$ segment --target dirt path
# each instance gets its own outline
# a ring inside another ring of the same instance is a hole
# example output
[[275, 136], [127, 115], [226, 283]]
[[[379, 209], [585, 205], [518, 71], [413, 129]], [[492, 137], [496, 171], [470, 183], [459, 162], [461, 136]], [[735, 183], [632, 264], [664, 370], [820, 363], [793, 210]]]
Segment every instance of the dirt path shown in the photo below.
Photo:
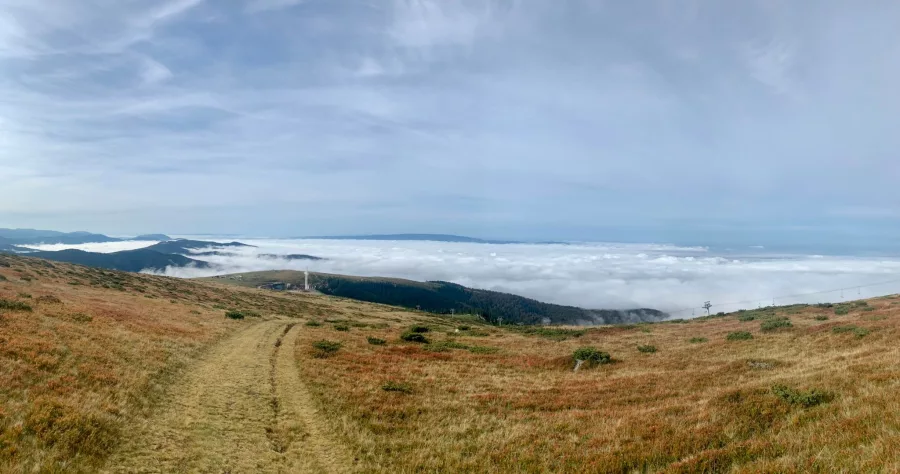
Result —
[[352, 472], [352, 459], [344, 447], [332, 441], [316, 410], [296, 368], [293, 349], [300, 327], [290, 321], [279, 320], [256, 323], [217, 345], [173, 388], [170, 398], [154, 417], [135, 430], [123, 443], [123, 448], [109, 461], [106, 472], [206, 472], [213, 473], [300, 472]]

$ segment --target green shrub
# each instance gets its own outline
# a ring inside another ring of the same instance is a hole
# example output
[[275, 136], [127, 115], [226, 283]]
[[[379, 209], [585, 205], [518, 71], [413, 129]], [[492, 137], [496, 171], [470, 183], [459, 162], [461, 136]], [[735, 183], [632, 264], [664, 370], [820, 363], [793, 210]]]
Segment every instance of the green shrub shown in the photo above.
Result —
[[233, 310], [226, 312], [226, 317], [230, 319], [237, 320], [241, 320], [245, 318], [245, 316], [242, 312], [234, 310]]
[[423, 325], [412, 325], [408, 330], [409, 332], [418, 333], [428, 333], [432, 330], [427, 326]]
[[653, 353], [657, 352], [657, 348], [655, 346], [651, 345], [639, 345], [637, 348], [639, 352], [644, 353]]
[[830, 318], [828, 316], [824, 315], [818, 315], [814, 317], [815, 320], [820, 321], [826, 321]]
[[335, 324], [334, 327], [335, 330], [339, 331], [346, 332], [350, 330], [350, 328], [348, 325], [344, 324]]
[[869, 306], [865, 307], [863, 309], [864, 312], [868, 312], [875, 311], [877, 308]]
[[573, 352], [573, 358], [576, 360], [580, 360], [590, 366], [606, 364], [611, 363], [612, 361], [610, 354], [599, 350], [594, 347], [586, 346], [588, 347], [582, 347]]
[[411, 394], [413, 391], [412, 387], [408, 384], [399, 382], [389, 381], [382, 385], [382, 390], [389, 392], [397, 392], [407, 394]]
[[738, 315], [738, 320], [744, 322], [752, 321], [756, 319], [756, 315], [752, 313], [743, 313]]
[[780, 318], [769, 319], [762, 322], [760, 327], [761, 331], [769, 332], [784, 328], [789, 328], [793, 327], [793, 326], [789, 318], [785, 317], [778, 317]]
[[752, 333], [745, 331], [737, 331], [728, 334], [726, 339], [730, 341], [745, 340], [749, 340], [753, 339]]
[[321, 341], [314, 342], [311, 346], [315, 349], [314, 356], [318, 358], [325, 358], [330, 356], [337, 352], [342, 346], [341, 342], [336, 342], [325, 340], [319, 340]]
[[467, 325], [462, 325], [457, 327], [457, 329], [461, 331], [467, 331], [471, 329], [471, 327]]
[[832, 328], [833, 333], [839, 334], [851, 332], [858, 337], [863, 337], [867, 335], [871, 332], [869, 329], [859, 327], [852, 325], [848, 326], [836, 326]]
[[708, 339], [704, 337], [694, 337], [690, 339], [689, 342], [693, 344], [699, 343], [703, 343], [708, 342]]
[[322, 326], [322, 323], [318, 321], [314, 320], [310, 320], [305, 323], [305, 326], [310, 327], [318, 327]]
[[32, 312], [33, 310], [31, 306], [23, 302], [11, 300], [8, 300], [0, 298], [0, 310], [18, 311], [25, 312]]
[[367, 339], [368, 343], [372, 345], [385, 345], [387, 341], [383, 339], [378, 338], [369, 336]]
[[418, 332], [414, 332], [410, 330], [408, 330], [401, 334], [400, 338], [404, 341], [411, 342], [422, 343], [426, 344], [429, 343], [429, 339], [423, 334]]
[[848, 307], [844, 306], [838, 306], [840, 307], [835, 307], [834, 310], [835, 315], [839, 315], [840, 316], [849, 314], [850, 310]]
[[776, 385], [772, 387], [772, 392], [778, 397], [784, 401], [792, 405], [799, 405], [805, 408], [809, 408], [832, 401], [835, 397], [832, 393], [814, 389], [806, 391], [797, 390], [783, 385]]

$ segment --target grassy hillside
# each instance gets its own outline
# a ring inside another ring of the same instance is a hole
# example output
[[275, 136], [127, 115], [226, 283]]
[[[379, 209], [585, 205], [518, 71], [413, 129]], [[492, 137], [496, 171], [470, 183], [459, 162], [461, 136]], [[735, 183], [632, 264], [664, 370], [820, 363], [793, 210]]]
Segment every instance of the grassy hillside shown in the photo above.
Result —
[[[517, 324], [611, 324], [665, 320], [666, 314], [650, 309], [614, 310], [590, 310], [569, 306], [550, 304], [511, 294], [470, 288], [442, 281], [422, 282], [392, 278], [372, 278], [316, 273], [310, 273], [310, 283], [316, 290], [329, 295], [444, 314], [453, 312], [461, 314], [475, 314], [495, 323]], [[280, 281], [302, 286], [305, 273], [293, 271], [267, 271], [241, 274], [241, 280], [228, 280], [234, 283], [249, 286], [256, 286], [275, 281]]]
[[[899, 298], [895, 296], [834, 306], [797, 306], [766, 309], [688, 321], [589, 328], [490, 326], [465, 317], [451, 318], [320, 295], [278, 293], [204, 281], [189, 281], [99, 270], [21, 257], [0, 257], [0, 472], [226, 472], [322, 472], [322, 465], [343, 472], [900, 472], [900, 432]], [[314, 459], [321, 464], [287, 464], [284, 459]], [[574, 371], [576, 355], [591, 362]]]

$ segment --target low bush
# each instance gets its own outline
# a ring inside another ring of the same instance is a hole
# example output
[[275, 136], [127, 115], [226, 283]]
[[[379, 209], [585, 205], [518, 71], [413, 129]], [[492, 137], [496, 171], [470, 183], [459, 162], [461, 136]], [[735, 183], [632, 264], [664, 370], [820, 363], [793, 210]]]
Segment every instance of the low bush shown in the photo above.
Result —
[[237, 320], [243, 320], [245, 317], [244, 313], [235, 310], [231, 310], [231, 311], [226, 312], [226, 317], [230, 319]]
[[305, 323], [305, 326], [310, 327], [318, 327], [322, 326], [322, 323], [318, 321], [314, 320], [310, 320]]
[[428, 333], [432, 330], [427, 326], [423, 325], [412, 325], [408, 330], [409, 332], [418, 333]]
[[639, 345], [637, 348], [639, 352], [644, 353], [653, 353], [657, 352], [657, 348], [655, 346], [651, 345]]
[[43, 295], [38, 297], [35, 301], [42, 304], [61, 304], [62, 302], [58, 297], [51, 295]]
[[851, 332], [858, 337], [863, 337], [869, 334], [870, 330], [866, 328], [863, 328], [852, 325], [848, 326], [836, 326], [832, 328], [832, 332], [838, 334], [847, 333]]
[[397, 382], [393, 381], [389, 381], [382, 385], [382, 390], [389, 392], [395, 392], [407, 394], [411, 394], [413, 391], [412, 387], [407, 383]]
[[471, 327], [467, 325], [462, 325], [457, 327], [457, 329], [461, 331], [467, 331], [471, 329]]
[[792, 405], [798, 405], [805, 408], [809, 408], [832, 401], [835, 397], [833, 393], [814, 389], [806, 391], [797, 390], [784, 385], [776, 385], [772, 387], [772, 393], [784, 401]]
[[346, 332], [350, 330], [349, 326], [345, 324], [336, 324], [333, 326], [335, 330], [339, 331]]
[[369, 336], [368, 338], [367, 336], [367, 342], [372, 345], [385, 345], [387, 341], [383, 339], [378, 338]]
[[835, 307], [834, 310], [835, 315], [839, 315], [840, 316], [849, 314], [850, 310], [848, 307], [844, 306], [839, 306], [841, 307]]
[[573, 359], [582, 361], [589, 366], [601, 365], [611, 363], [612, 361], [610, 354], [599, 350], [594, 347], [588, 346], [577, 349], [573, 354]]
[[757, 319], [755, 314], [751, 313], [743, 313], [738, 315], [738, 320], [744, 322], [748, 322]]
[[694, 337], [690, 339], [689, 342], [693, 344], [699, 343], [703, 343], [708, 342], [708, 339], [704, 337]]
[[421, 333], [408, 330], [401, 334], [400, 338], [404, 341], [411, 342], [422, 343], [426, 344], [429, 343], [429, 339], [422, 333]]
[[745, 331], [737, 331], [728, 334], [726, 339], [730, 341], [749, 340], [753, 339], [752, 333]]
[[778, 317], [780, 318], [769, 319], [762, 322], [760, 326], [761, 331], [768, 332], [776, 331], [776, 330], [793, 327], [793, 326], [789, 318], [785, 317]]
[[339, 342], [335, 342], [326, 340], [321, 340], [311, 344], [315, 351], [314, 356], [318, 358], [325, 358], [330, 356], [336, 353], [343, 345]]
[[0, 310], [18, 311], [25, 312], [32, 312], [33, 310], [31, 306], [26, 303], [18, 301], [4, 299], [0, 298]]
[[814, 317], [815, 320], [820, 321], [826, 321], [830, 318], [828, 316], [824, 315], [818, 315]]

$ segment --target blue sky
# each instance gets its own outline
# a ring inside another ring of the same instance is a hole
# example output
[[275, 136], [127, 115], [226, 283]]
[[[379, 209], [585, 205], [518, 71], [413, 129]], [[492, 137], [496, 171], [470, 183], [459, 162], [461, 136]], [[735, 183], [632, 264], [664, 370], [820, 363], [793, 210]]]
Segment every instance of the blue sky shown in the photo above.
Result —
[[286, 236], [347, 233], [440, 232], [503, 238], [633, 240], [763, 243], [890, 241], [899, 229], [900, 146], [900, 3], [888, 1], [756, 1], [444, 0], [353, 1], [347, 0], [132, 0], [5, 0], [0, 13], [0, 226], [84, 229], [120, 234], [155, 231], [178, 233], [231, 233]]

